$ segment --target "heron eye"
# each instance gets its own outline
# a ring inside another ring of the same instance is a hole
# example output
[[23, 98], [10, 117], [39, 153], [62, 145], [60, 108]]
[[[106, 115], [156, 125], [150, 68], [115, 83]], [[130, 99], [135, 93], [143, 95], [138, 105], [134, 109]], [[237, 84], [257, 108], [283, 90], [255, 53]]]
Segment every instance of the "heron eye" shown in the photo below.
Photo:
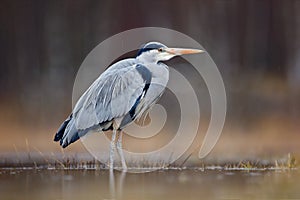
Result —
[[159, 52], [163, 52], [163, 49], [161, 48], [158, 49]]

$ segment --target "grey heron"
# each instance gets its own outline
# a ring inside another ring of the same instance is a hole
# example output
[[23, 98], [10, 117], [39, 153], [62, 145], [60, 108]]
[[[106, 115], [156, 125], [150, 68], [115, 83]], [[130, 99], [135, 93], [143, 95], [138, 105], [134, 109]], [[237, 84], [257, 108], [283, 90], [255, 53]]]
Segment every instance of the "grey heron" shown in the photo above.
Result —
[[109, 168], [113, 170], [114, 154], [116, 148], [120, 156], [123, 170], [127, 170], [127, 167], [122, 148], [122, 129], [140, 117], [152, 107], [156, 103], [163, 93], [169, 79], [169, 69], [167, 65], [162, 62], [183, 54], [192, 54], [204, 52], [203, 50], [178, 48], [170, 48], [158, 42], [149, 42], [142, 47], [138, 52], [136, 58], [131, 58], [122, 60], [112, 65], [99, 76], [83, 94], [77, 102], [72, 112], [59, 128], [54, 138], [54, 141], [60, 141], [60, 145], [64, 148], [86, 134], [91, 130], [96, 130], [105, 131], [112, 130], [112, 134], [110, 146]]

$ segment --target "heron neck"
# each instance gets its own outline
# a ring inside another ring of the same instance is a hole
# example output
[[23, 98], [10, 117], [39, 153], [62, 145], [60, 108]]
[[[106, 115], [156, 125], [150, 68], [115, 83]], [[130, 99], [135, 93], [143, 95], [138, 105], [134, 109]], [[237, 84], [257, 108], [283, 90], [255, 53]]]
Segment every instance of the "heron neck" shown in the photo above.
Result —
[[158, 62], [159, 61], [154, 58], [155, 57], [144, 55], [143, 54], [137, 57], [136, 58], [137, 62], [143, 64], [148, 63], [157, 64]]

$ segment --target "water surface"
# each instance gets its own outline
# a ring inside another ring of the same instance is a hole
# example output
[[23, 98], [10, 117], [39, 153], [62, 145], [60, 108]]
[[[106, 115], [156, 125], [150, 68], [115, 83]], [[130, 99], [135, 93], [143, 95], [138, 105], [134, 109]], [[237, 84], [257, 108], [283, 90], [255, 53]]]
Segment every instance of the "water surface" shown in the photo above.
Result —
[[300, 199], [300, 173], [296, 170], [268, 171], [250, 171], [198, 170], [165, 170], [139, 174], [115, 172], [111, 174], [106, 170], [28, 170], [6, 169], [0, 171], [0, 199], [70, 199], [74, 200], [97, 199], [128, 199], [132, 200], [149, 199], [217, 199]]

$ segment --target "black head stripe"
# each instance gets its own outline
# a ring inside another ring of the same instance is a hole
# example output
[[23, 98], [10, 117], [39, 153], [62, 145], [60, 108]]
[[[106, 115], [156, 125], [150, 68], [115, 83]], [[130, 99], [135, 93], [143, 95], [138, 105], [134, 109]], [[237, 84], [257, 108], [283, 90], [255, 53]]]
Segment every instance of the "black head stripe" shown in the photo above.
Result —
[[160, 43], [156, 42], [151, 42], [149, 43], [148, 43], [141, 47], [137, 54], [137, 56], [141, 55], [143, 52], [150, 51], [150, 50], [162, 48], [162, 47], [165, 48], [166, 46]]

